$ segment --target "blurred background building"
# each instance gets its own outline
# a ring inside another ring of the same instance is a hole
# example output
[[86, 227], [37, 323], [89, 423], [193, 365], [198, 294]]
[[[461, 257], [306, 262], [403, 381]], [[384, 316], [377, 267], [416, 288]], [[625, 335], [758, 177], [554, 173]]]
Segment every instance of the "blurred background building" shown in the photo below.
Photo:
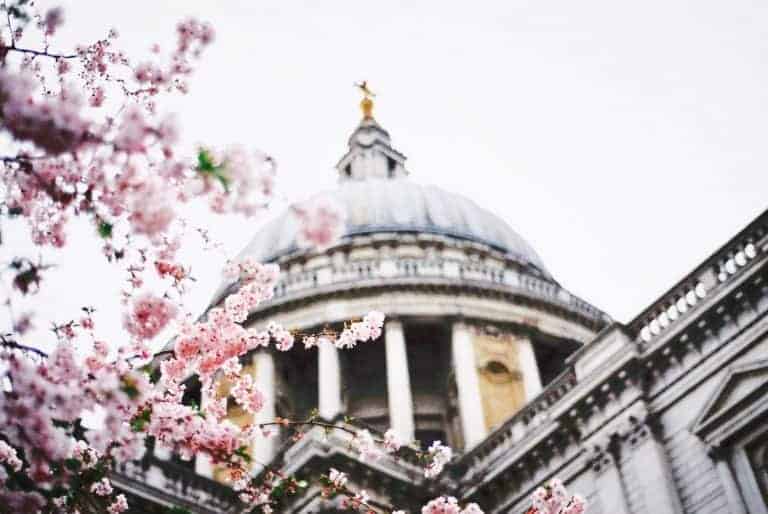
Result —
[[[284, 273], [272, 300], [250, 315], [247, 324], [261, 326], [273, 320], [303, 334], [338, 328], [375, 308], [388, 316], [382, 338], [345, 352], [327, 344], [307, 351], [298, 344], [289, 352], [260, 351], [247, 357], [244, 372], [251, 373], [268, 399], [257, 421], [285, 417], [304, 420], [316, 408], [325, 420], [339, 422], [351, 415], [354, 424], [382, 432], [391, 426], [403, 439], [420, 441], [423, 447], [438, 439], [456, 449], [456, 458], [438, 478], [425, 479], [419, 465], [406, 454], [363, 463], [344, 434], [313, 428], [297, 441], [287, 432], [254, 443], [255, 475], [267, 462], [299, 477], [315, 477], [332, 467], [348, 472], [355, 488], [368, 490], [376, 506], [416, 509], [433, 496], [444, 493], [480, 503], [487, 512], [524, 513], [533, 488], [555, 476], [589, 499], [591, 514], [768, 513], [768, 224], [765, 212], [628, 324], [614, 323], [604, 312], [561, 287], [531, 246], [503, 220], [463, 196], [410, 181], [405, 156], [395, 149], [388, 133], [373, 119], [371, 103], [364, 99], [362, 121], [348, 139], [348, 152], [338, 161], [339, 188], [321, 194], [346, 207], [346, 231], [337, 245], [318, 253], [298, 246], [296, 221], [288, 211], [256, 232], [242, 254], [279, 264]], [[153, 513], [173, 505], [202, 514], [238, 512], [242, 509], [221, 473], [200, 456], [190, 463], [151, 450], [143, 460], [121, 468], [114, 482], [132, 497], [133, 512]], [[276, 507], [282, 513], [334, 512], [339, 500], [322, 500], [319, 487], [311, 486]], [[212, 300], [216, 306], [237, 284], [225, 284]], [[235, 423], [251, 420], [234, 406], [230, 414]], [[190, 386], [190, 399], [200, 392]], [[507, 187], [502, 179], [492, 187]]]

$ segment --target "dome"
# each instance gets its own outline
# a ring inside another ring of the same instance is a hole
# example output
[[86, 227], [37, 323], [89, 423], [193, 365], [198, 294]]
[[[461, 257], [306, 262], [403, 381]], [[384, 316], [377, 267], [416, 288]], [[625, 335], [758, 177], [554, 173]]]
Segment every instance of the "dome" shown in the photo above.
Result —
[[[540, 258], [528, 243], [500, 218], [467, 198], [430, 185], [421, 185], [404, 178], [369, 178], [365, 180], [352, 180], [342, 182], [337, 189], [319, 195], [338, 203], [345, 209], [347, 217], [344, 238], [385, 232], [392, 233], [423, 233], [440, 235], [483, 244], [503, 253], [509, 258], [523, 266], [536, 268], [541, 274], [550, 277]], [[243, 252], [241, 256], [251, 256], [262, 262], [273, 260], [300, 250], [297, 244], [298, 222], [288, 210], [264, 226], [255, 236]]]

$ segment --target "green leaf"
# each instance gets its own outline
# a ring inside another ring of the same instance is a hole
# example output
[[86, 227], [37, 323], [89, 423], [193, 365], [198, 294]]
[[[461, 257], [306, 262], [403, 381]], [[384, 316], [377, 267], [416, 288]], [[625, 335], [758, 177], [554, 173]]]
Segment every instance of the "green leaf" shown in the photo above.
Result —
[[104, 221], [100, 221], [97, 228], [99, 236], [105, 239], [111, 238], [113, 231], [113, 225], [109, 223]]
[[131, 420], [131, 427], [133, 431], [138, 432], [143, 431], [145, 427], [151, 419], [151, 409], [147, 408]]
[[196, 170], [201, 174], [211, 176], [220, 182], [227, 193], [229, 190], [229, 178], [226, 173], [226, 168], [224, 164], [218, 165], [215, 164], [213, 157], [209, 150], [202, 148], [198, 151], [197, 167]]
[[81, 464], [79, 460], [73, 458], [69, 458], [64, 460], [64, 464], [66, 468], [72, 471], [78, 471], [80, 468]]
[[246, 446], [240, 446], [234, 453], [242, 458], [247, 462], [251, 462], [251, 458], [250, 455], [246, 452], [248, 452], [248, 447]]
[[197, 170], [203, 173], [211, 173], [215, 171], [216, 167], [214, 163], [213, 158], [211, 154], [207, 149], [201, 148], [198, 153], [198, 165]]

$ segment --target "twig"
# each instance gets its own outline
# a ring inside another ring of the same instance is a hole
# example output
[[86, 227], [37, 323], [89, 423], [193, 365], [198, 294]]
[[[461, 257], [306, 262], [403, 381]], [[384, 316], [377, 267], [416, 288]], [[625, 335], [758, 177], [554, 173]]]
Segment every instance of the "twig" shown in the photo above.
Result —
[[9, 339], [3, 334], [0, 338], [0, 346], [4, 346], [9, 348], [16, 349], [27, 352], [33, 353], [43, 358], [47, 358], [48, 354], [38, 349], [21, 344], [13, 340]]
[[4, 7], [6, 11], [7, 23], [10, 33], [11, 43], [11, 48], [15, 48], [15, 40], [14, 31], [12, 26], [10, 12], [7, 7], [6, 2], [3, 2], [3, 7]]
[[42, 51], [33, 49], [16, 47], [12, 45], [11, 47], [7, 48], [8, 52], [13, 51], [18, 52], [23, 54], [27, 54], [35, 56], [47, 57], [55, 59], [73, 59], [78, 57], [78, 54], [62, 54], [50, 53], [47, 49]]

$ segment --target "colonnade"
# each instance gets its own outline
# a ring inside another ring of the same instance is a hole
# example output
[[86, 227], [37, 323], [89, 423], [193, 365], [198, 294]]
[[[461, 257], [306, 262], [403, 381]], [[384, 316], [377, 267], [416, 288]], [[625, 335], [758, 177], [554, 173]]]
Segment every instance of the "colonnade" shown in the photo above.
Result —
[[[454, 321], [451, 330], [451, 354], [456, 386], [460, 420], [465, 449], [469, 449], [484, 439], [487, 434], [484, 418], [472, 330], [469, 325], [461, 321]], [[405, 329], [401, 320], [391, 319], [385, 323], [384, 336], [386, 361], [389, 425], [402, 441], [411, 441], [415, 439], [414, 405], [410, 381]], [[321, 417], [331, 420], [344, 411], [342, 392], [342, 372], [339, 351], [332, 343], [321, 343], [318, 348], [318, 411]], [[265, 407], [257, 414], [257, 422], [275, 419], [276, 380], [274, 356], [269, 352], [259, 352], [254, 357], [254, 368], [255, 380], [266, 399]], [[542, 387], [537, 364], [532, 345], [529, 340], [520, 340], [518, 352], [527, 400], [539, 393]], [[257, 462], [269, 462], [274, 455], [277, 443], [276, 438], [264, 438], [254, 445], [254, 457]], [[210, 476], [210, 466], [203, 461], [196, 466], [199, 473]]]

